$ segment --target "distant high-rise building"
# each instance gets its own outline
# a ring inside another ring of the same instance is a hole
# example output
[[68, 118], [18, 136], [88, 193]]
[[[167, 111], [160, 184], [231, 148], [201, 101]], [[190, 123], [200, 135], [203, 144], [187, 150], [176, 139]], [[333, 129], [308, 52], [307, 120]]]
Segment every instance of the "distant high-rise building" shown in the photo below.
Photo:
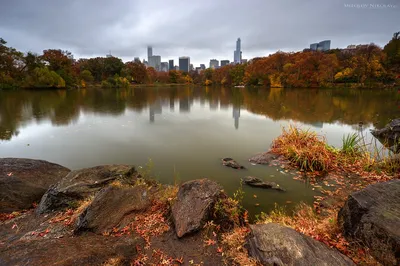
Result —
[[148, 46], [147, 48], [148, 62], [150, 62], [150, 57], [154, 56], [153, 55], [153, 50], [151, 46]]
[[215, 69], [219, 68], [219, 61], [215, 59], [211, 59], [210, 62], [209, 66], [211, 69]]
[[189, 72], [190, 68], [190, 57], [189, 57], [183, 56], [185, 57], [179, 57], [179, 70], [185, 72]]
[[169, 66], [168, 62], [161, 62], [161, 67], [160, 71], [164, 72], [168, 72]]
[[236, 44], [236, 50], [234, 52], [234, 63], [239, 64], [241, 63], [242, 52], [241, 49], [241, 40], [242, 39], [238, 38]]
[[331, 41], [330, 40], [326, 40], [324, 41], [320, 41], [322, 42], [310, 44], [310, 50], [313, 51], [326, 51], [330, 50]]
[[247, 59], [241, 59], [242, 64], [245, 64], [249, 61]]
[[140, 58], [138, 57], [134, 57], [134, 62], [140, 63]]
[[153, 67], [156, 71], [161, 71], [161, 56], [155, 55], [149, 57], [149, 61], [148, 63], [149, 67]]
[[317, 50], [318, 48], [321, 51], [326, 51], [330, 50], [331, 41], [329, 40], [326, 40], [319, 42]]
[[203, 70], [205, 70], [206, 69], [205, 64], [200, 64], [200, 68]]
[[193, 64], [190, 64], [190, 69], [189, 67], [190, 71], [192, 71], [194, 70], [194, 68]]
[[175, 69], [174, 66], [174, 60], [169, 60], [169, 70], [174, 70]]
[[221, 67], [228, 65], [229, 65], [230, 61], [228, 60], [221, 60]]

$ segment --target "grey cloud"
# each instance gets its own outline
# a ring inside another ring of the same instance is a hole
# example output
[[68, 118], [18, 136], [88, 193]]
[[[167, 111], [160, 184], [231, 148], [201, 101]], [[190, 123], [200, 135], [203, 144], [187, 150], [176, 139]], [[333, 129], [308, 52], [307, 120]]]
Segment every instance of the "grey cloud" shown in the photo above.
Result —
[[343, 47], [349, 44], [367, 43], [374, 42], [383, 46], [395, 31], [399, 31], [400, 19], [400, 6], [396, 4], [397, 0], [369, 0], [365, 1], [345, 0], [282, 0], [278, 1], [256, 0], [243, 1], [235, 0], [223, 0], [215, 1], [209, 0], [195, 1], [173, 0], [162, 1], [130, 0], [109, 1], [105, 0], [38, 0], [34, 1], [24, 0], [5, 0], [0, 11], [0, 36], [20, 50], [40, 52], [45, 49], [52, 48], [68, 49], [78, 57], [104, 56], [110, 49], [114, 55], [130, 61], [134, 56], [145, 57], [147, 44], [153, 45], [155, 54], [160, 54], [165, 60], [183, 55], [190, 55], [194, 64], [207, 63], [212, 58], [232, 60], [236, 39], [241, 36], [243, 55], [246, 58], [265, 55], [278, 50], [291, 51], [301, 50], [311, 43], [331, 38], [333, 47]]

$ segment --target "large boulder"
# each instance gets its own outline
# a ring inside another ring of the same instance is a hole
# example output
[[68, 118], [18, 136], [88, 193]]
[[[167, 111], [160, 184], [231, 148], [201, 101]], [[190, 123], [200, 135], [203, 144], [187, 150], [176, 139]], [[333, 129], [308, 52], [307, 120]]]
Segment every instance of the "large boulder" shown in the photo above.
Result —
[[23, 241], [19, 241], [11, 245], [3, 246], [0, 250], [0, 265], [61, 265], [65, 266], [82, 265], [129, 265], [137, 255], [138, 247], [144, 247], [144, 241], [138, 238], [128, 237], [108, 237], [97, 235], [86, 235], [78, 237], [58, 238]]
[[120, 180], [124, 182], [133, 183], [139, 175], [133, 166], [129, 165], [102, 165], [104, 166], [99, 166], [72, 171], [59, 182], [55, 185], [50, 187], [46, 193], [43, 196], [37, 209], [38, 214], [47, 213], [56, 210], [68, 207], [75, 202], [84, 199], [89, 196], [94, 194], [110, 183], [116, 180]]
[[393, 180], [386, 182], [373, 184], [360, 191], [351, 194], [340, 211], [338, 217], [338, 221], [343, 224], [343, 228], [345, 236], [351, 239], [361, 240], [365, 245], [369, 247], [374, 257], [380, 261], [385, 265], [400, 265], [400, 180]]
[[195, 180], [186, 182], [180, 186], [176, 200], [172, 206], [172, 215], [177, 236], [181, 237], [187, 234], [197, 231], [202, 228], [212, 215], [213, 208], [218, 199], [223, 195], [222, 187], [215, 182], [207, 179], [202, 179], [200, 180]]
[[226, 157], [228, 158], [223, 158], [222, 160], [222, 164], [225, 166], [236, 169], [245, 169], [245, 167], [236, 162], [234, 159], [230, 158]]
[[277, 154], [273, 153], [269, 151], [270, 152], [266, 152], [257, 154], [251, 158], [249, 160], [250, 163], [257, 164], [262, 164], [269, 165], [274, 162], [278, 160], [281, 156]]
[[273, 182], [265, 181], [264, 181], [259, 178], [251, 176], [247, 176], [243, 178], [242, 179], [243, 183], [247, 184], [247, 185], [260, 188], [271, 189], [283, 192], [286, 190], [282, 188], [277, 184]]
[[122, 220], [130, 221], [135, 212], [143, 210], [150, 206], [150, 199], [147, 186], [126, 187], [109, 186], [97, 193], [93, 201], [80, 215], [76, 227], [76, 232], [83, 231], [91, 231], [97, 233], [102, 233], [107, 230], [111, 229], [125, 222]]
[[383, 128], [381, 129], [371, 130], [371, 134], [377, 138], [386, 146], [396, 153], [400, 151], [400, 118], [393, 120]]
[[332, 249], [320, 242], [315, 240], [288, 227], [273, 223], [264, 224], [250, 225], [251, 232], [248, 239], [247, 244], [250, 256], [253, 257], [262, 263], [262, 265], [286, 265], [307, 266], [311, 265], [316, 266], [322, 265], [324, 266], [333, 265], [337, 266], [344, 265], [355, 265], [352, 261], [336, 250]]
[[0, 158], [0, 212], [11, 212], [30, 208], [34, 202], [38, 202], [50, 186], [51, 185], [56, 183], [68, 174], [70, 170], [60, 165], [41, 160], [26, 159], [20, 158]]

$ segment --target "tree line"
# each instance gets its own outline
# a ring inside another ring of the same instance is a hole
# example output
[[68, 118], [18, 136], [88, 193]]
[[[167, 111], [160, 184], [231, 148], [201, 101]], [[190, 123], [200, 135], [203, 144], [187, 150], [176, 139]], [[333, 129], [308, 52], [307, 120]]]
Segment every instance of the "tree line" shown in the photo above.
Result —
[[195, 71], [185, 72], [173, 70], [166, 72], [157, 72], [153, 67], [147, 67], [139, 61], [124, 62], [118, 57], [101, 57], [75, 60], [70, 52], [61, 50], [53, 49], [44, 50], [41, 55], [30, 52], [25, 54], [7, 45], [6, 41], [0, 38], [0, 89], [15, 88], [51, 88], [84, 87], [100, 83], [102, 87], [127, 87], [131, 84], [185, 84], [218, 85], [260, 85], [270, 87], [326, 87], [338, 85], [343, 86], [369, 86], [399, 84], [400, 76], [400, 32], [396, 32], [391, 40], [382, 48], [374, 44], [362, 45], [348, 49], [334, 49], [324, 52], [319, 51], [285, 52], [279, 51], [266, 57], [255, 58], [245, 64], [229, 65], [216, 69], [207, 69], [200, 72]]

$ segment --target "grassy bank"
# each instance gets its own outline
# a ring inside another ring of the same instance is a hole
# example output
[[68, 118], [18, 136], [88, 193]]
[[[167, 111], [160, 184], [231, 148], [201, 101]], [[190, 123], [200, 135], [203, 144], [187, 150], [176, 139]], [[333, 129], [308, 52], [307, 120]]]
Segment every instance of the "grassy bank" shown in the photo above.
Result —
[[281, 135], [273, 141], [271, 151], [284, 157], [282, 163], [285, 167], [297, 169], [299, 174], [294, 178], [309, 182], [315, 189], [320, 192], [320, 196], [315, 196], [313, 207], [303, 204], [299, 204], [293, 213], [287, 212], [284, 207], [276, 206], [276, 209], [268, 214], [262, 213], [258, 216], [258, 223], [264, 223], [273, 222], [283, 224], [337, 249], [360, 265], [380, 265], [370, 254], [368, 248], [358, 243], [349, 243], [342, 235], [340, 225], [337, 221], [337, 214], [350, 194], [376, 182], [382, 182], [399, 177], [400, 162], [382, 149], [375, 148], [363, 141], [363, 137], [357, 134], [343, 136], [341, 149], [328, 145], [325, 138], [311, 131], [298, 128], [290, 125], [287, 129], [284, 128]]

